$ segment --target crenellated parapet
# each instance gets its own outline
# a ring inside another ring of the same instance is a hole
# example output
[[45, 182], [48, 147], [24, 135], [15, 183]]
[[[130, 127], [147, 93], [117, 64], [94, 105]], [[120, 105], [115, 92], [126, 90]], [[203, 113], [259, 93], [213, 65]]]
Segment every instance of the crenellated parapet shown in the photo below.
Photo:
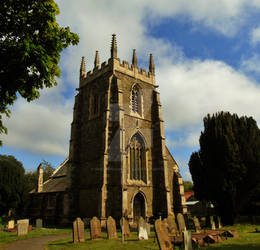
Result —
[[103, 62], [100, 67], [99, 60], [99, 56], [97, 50], [96, 52], [93, 70], [89, 71], [85, 74], [85, 63], [84, 56], [81, 63], [80, 78], [80, 88], [100, 77], [104, 74], [110, 72], [117, 72], [125, 74], [139, 80], [155, 85], [155, 68], [153, 59], [152, 54], [150, 54], [149, 67], [148, 71], [145, 69], [138, 67], [137, 62], [136, 50], [134, 48], [133, 53], [132, 62], [131, 67], [128, 61], [123, 60], [121, 64], [120, 58], [117, 58], [117, 46], [116, 37], [114, 33], [112, 37], [111, 48], [111, 58], [107, 61]]

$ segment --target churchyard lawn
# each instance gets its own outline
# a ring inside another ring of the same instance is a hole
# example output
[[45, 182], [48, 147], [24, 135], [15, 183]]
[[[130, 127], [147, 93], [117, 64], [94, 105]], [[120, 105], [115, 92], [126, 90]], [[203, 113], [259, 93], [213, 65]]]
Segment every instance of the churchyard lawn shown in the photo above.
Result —
[[156, 238], [154, 238], [155, 233], [151, 231], [151, 234], [148, 240], [139, 241], [137, 232], [131, 232], [131, 234], [129, 238], [125, 239], [125, 243], [123, 245], [121, 242], [121, 233], [118, 233], [118, 238], [109, 240], [107, 238], [107, 233], [103, 232], [102, 233], [102, 239], [92, 240], [90, 240], [90, 235], [89, 230], [85, 230], [85, 234], [86, 240], [84, 243], [78, 243], [74, 244], [72, 238], [70, 238], [53, 242], [48, 244], [48, 250], [61, 249], [93, 249], [102, 250], [106, 249], [115, 250], [124, 250], [122, 249], [133, 250], [154, 249], [159, 250], [158, 244]]
[[[89, 231], [85, 231], [86, 241], [83, 243], [72, 244], [72, 238], [70, 238], [53, 242], [48, 245], [48, 250], [65, 249], [111, 249], [115, 250], [124, 249], [130, 250], [153, 249], [159, 249], [158, 244], [156, 238], [154, 242], [154, 233], [152, 231], [148, 241], [139, 241], [138, 237], [136, 232], [131, 232], [130, 238], [126, 239], [124, 244], [121, 243], [121, 235], [122, 234], [118, 233], [118, 238], [113, 240], [106, 240], [107, 234], [102, 232], [102, 240], [90, 240], [90, 235]], [[217, 243], [213, 244], [208, 247], [204, 247], [200, 249], [206, 250], [210, 249], [215, 250], [260, 250], [260, 225], [238, 224], [231, 227], [224, 227], [224, 229], [232, 230], [236, 230], [239, 234], [239, 238], [229, 238], [221, 243]], [[257, 228], [258, 232], [255, 232]]]
[[238, 238], [230, 238], [220, 243], [214, 244], [213, 244], [209, 247], [203, 248], [203, 250], [211, 249], [212, 250], [259, 250], [260, 248], [260, 224], [255, 225], [247, 224], [235, 224], [237, 225], [226, 227], [223, 228], [226, 229], [235, 230], [238, 232], [239, 236]]

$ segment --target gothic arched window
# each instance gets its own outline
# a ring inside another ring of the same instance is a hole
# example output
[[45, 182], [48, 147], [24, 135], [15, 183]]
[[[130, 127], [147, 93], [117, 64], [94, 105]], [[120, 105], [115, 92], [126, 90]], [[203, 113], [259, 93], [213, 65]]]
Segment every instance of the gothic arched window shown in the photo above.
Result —
[[93, 115], [99, 114], [98, 113], [99, 109], [99, 99], [97, 95], [94, 95], [93, 104]]
[[142, 138], [139, 134], [135, 134], [132, 138], [130, 144], [130, 179], [135, 180], [143, 180], [145, 183], [146, 181], [146, 159], [145, 154], [146, 156], [146, 151], [144, 142]]
[[132, 88], [131, 95], [131, 108], [132, 112], [137, 113], [141, 115], [141, 92], [138, 86], [136, 85]]

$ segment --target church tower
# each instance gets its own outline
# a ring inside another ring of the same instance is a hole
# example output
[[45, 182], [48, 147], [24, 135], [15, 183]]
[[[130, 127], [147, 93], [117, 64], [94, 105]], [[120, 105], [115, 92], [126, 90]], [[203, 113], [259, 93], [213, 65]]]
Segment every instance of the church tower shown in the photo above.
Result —
[[108, 61], [100, 65], [98, 51], [96, 51], [93, 70], [86, 73], [85, 60], [82, 56], [78, 93], [75, 98], [73, 121], [71, 125], [71, 134], [69, 158], [71, 173], [71, 209], [73, 216], [88, 217], [98, 216], [103, 222], [109, 215], [118, 219], [125, 215], [132, 223], [140, 216], [147, 218], [154, 216], [166, 216], [172, 212], [179, 212], [186, 213], [183, 182], [178, 170], [178, 166], [165, 145], [164, 124], [162, 117], [162, 109], [155, 79], [155, 67], [152, 54], [150, 54], [148, 72], [144, 69], [139, 69], [136, 50], [133, 50], [132, 65], [125, 61], [121, 62], [117, 55], [117, 46], [116, 35], [112, 35], [111, 56]]

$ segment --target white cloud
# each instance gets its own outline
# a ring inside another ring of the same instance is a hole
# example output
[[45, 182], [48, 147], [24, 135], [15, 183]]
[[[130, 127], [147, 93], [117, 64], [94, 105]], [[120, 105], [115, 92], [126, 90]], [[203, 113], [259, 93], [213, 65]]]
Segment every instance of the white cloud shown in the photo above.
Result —
[[251, 42], [255, 45], [258, 43], [260, 43], [260, 26], [257, 27], [251, 31]]
[[172, 140], [168, 138], [166, 138], [166, 143], [169, 148], [173, 148], [173, 149], [177, 147], [189, 147], [193, 148], [195, 147], [199, 147], [199, 142], [200, 132], [202, 131], [202, 127], [198, 130], [195, 129], [191, 131], [181, 131], [184, 132], [184, 136], [182, 136], [177, 139]]
[[[78, 85], [79, 68], [81, 56], [85, 55], [88, 70], [93, 68], [95, 50], [100, 50], [101, 63], [109, 58], [111, 33], [116, 33], [118, 41], [118, 55], [121, 59], [131, 61], [132, 49], [136, 47], [138, 57], [147, 60], [150, 52], [154, 53], [156, 58], [157, 83], [159, 84], [163, 106], [163, 114], [168, 130], [176, 130], [188, 128], [187, 131], [192, 131], [196, 128], [206, 114], [215, 112], [219, 110], [227, 110], [241, 114], [251, 115], [260, 121], [260, 113], [255, 107], [259, 106], [260, 91], [256, 84], [223, 62], [209, 61], [191, 61], [186, 59], [181, 48], [165, 40], [151, 37], [147, 32], [147, 23], [153, 25], [160, 22], [161, 18], [188, 17], [194, 24], [194, 28], [198, 24], [202, 24], [225, 35], [233, 35], [247, 19], [245, 8], [260, 8], [259, 1], [235, 0], [195, 0], [191, 2], [187, 0], [166, 1], [144, 0], [123, 1], [119, 0], [109, 1], [102, 0], [96, 1], [79, 0], [75, 2], [67, 0], [58, 0], [61, 14], [58, 19], [61, 25], [70, 26], [72, 31], [80, 34], [80, 46], [71, 47], [63, 53], [60, 64], [63, 72], [63, 79], [58, 88], [43, 90], [40, 100], [29, 104], [21, 100], [16, 103], [12, 111], [11, 118], [4, 121], [10, 133], [3, 138], [4, 144], [13, 147], [19, 147], [34, 152], [50, 154], [67, 155], [70, 129], [70, 124], [72, 120], [72, 113], [73, 99], [64, 98], [63, 93], [69, 85], [74, 88]], [[191, 146], [195, 144], [195, 135], [190, 132], [179, 144]]]
[[12, 108], [12, 113], [9, 119], [5, 118], [3, 122], [8, 129], [8, 135], [3, 135], [2, 138], [4, 145], [15, 148], [20, 148], [24, 150], [42, 155], [57, 155], [68, 156], [68, 148], [70, 129], [70, 124], [72, 121], [72, 100], [65, 100], [60, 94], [60, 92], [63, 87], [62, 84], [60, 87], [56, 87], [42, 91], [41, 98], [33, 103], [29, 103], [21, 99], [16, 102]]
[[247, 13], [251, 10], [260, 8], [259, 1], [235, 0], [213, 0], [209, 1], [201, 0], [193, 0], [192, 3], [187, 0], [165, 0], [161, 1], [153, 0], [144, 0], [126, 1], [116, 0], [107, 2], [106, 0], [94, 1], [78, 0], [75, 4], [68, 0], [57, 0], [61, 13], [58, 19], [61, 25], [70, 26], [72, 31], [77, 32], [80, 36], [80, 42], [79, 46], [70, 48], [63, 55], [61, 64], [63, 69], [68, 73], [69, 82], [75, 86], [77, 86], [78, 73], [81, 56], [86, 56], [87, 64], [87, 69], [93, 69], [93, 64], [95, 51], [99, 49], [102, 62], [109, 58], [110, 48], [110, 38], [112, 33], [118, 34], [118, 53], [120, 58], [130, 60], [131, 56], [131, 50], [136, 47], [138, 56], [143, 56], [145, 51], [147, 57], [150, 52], [163, 49], [168, 46], [166, 42], [151, 37], [147, 32], [147, 24], [154, 25], [158, 23], [164, 18], [175, 18], [181, 16], [189, 18], [194, 24], [194, 29], [200, 29], [202, 24], [225, 35], [234, 35], [247, 19]]
[[182, 158], [178, 158], [176, 159], [175, 159], [179, 167], [179, 170], [182, 176], [183, 180], [188, 181], [192, 181], [191, 175], [189, 169], [187, 160], [181, 159]]
[[244, 75], [223, 62], [206, 60], [207, 61], [198, 61], [200, 60], [188, 61], [174, 65], [162, 65], [158, 71], [157, 81], [160, 87], [161, 97], [163, 105], [163, 112], [166, 122], [166, 126], [168, 130], [177, 130], [187, 128], [191, 129], [198, 126], [205, 115], [214, 113], [220, 111], [228, 111], [242, 115], [253, 116], [260, 123], [260, 110], [256, 108], [260, 105], [260, 86], [249, 79]]
[[247, 72], [251, 72], [260, 73], [260, 57], [256, 54], [250, 58], [247, 59], [243, 59], [241, 63], [241, 70]]

